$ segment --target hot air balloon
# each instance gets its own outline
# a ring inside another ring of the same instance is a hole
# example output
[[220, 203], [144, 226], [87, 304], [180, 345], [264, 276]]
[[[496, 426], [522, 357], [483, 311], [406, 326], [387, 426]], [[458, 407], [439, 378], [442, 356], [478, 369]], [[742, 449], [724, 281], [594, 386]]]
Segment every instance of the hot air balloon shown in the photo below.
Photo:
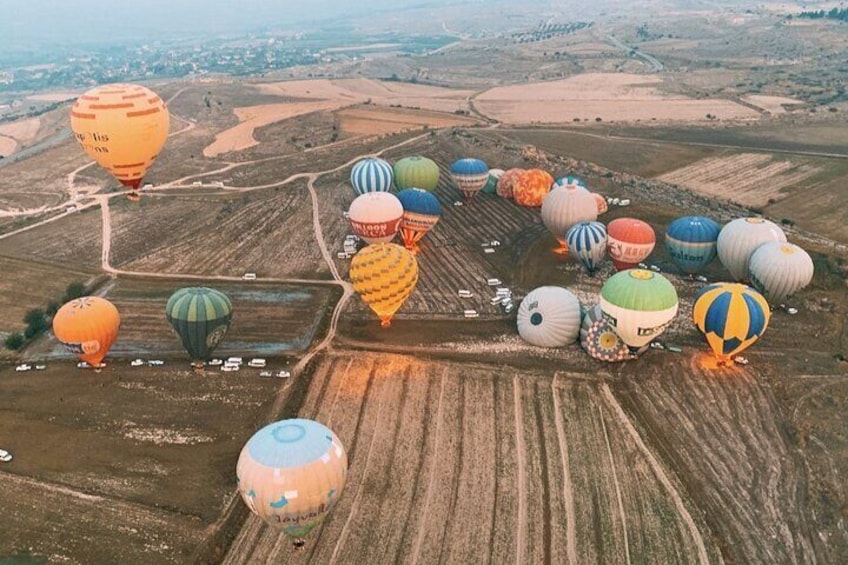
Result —
[[620, 272], [608, 279], [601, 290], [599, 303], [606, 319], [625, 343], [632, 348], [642, 347], [664, 332], [678, 311], [678, 297], [674, 287], [663, 275], [640, 269], [633, 269]]
[[515, 184], [520, 176], [524, 171], [524, 169], [517, 168], [513, 168], [506, 171], [501, 177], [498, 182], [496, 190], [498, 195], [504, 198], [510, 199], [514, 199], [514, 190]]
[[242, 448], [236, 467], [237, 487], [243, 500], [250, 510], [266, 523], [295, 539], [296, 547], [304, 543], [302, 539], [321, 522], [337, 502], [345, 487], [348, 465], [347, 455], [338, 437], [324, 425], [308, 419], [288, 419], [270, 424], [257, 431]]
[[593, 222], [597, 217], [597, 208], [594, 199], [586, 189], [575, 184], [557, 185], [544, 197], [541, 208], [542, 221], [561, 246], [553, 251], [560, 254], [568, 253], [567, 239], [566, 235], [569, 229], [574, 225], [581, 222]]
[[693, 308], [694, 323], [703, 334], [719, 361], [723, 363], [753, 344], [764, 332], [768, 325], [770, 314], [768, 303], [762, 295], [746, 285], [733, 283], [719, 283], [706, 286], [700, 290], [696, 296]]
[[158, 95], [143, 86], [128, 84], [108, 84], [91, 89], [77, 99], [71, 110], [71, 127], [76, 138], [89, 156], [110, 173], [123, 185], [133, 189], [129, 196], [133, 199], [138, 199], [137, 191], [147, 170], [154, 162], [167, 139], [169, 127], [169, 115], [164, 102]]
[[607, 227], [608, 243], [608, 251], [614, 265], [619, 271], [635, 267], [650, 255], [655, 245], [655, 232], [646, 222], [632, 218], [618, 218], [609, 223]]
[[361, 160], [354, 165], [351, 172], [350, 181], [353, 188], [357, 195], [372, 192], [386, 192], [390, 190], [392, 186], [393, 176], [393, 168], [387, 161], [377, 158], [367, 158]]
[[606, 228], [601, 222], [581, 222], [572, 226], [568, 231], [566, 235], [567, 244], [570, 255], [580, 261], [590, 275], [594, 276], [597, 267], [606, 254], [607, 242]]
[[441, 208], [438, 200], [432, 193], [416, 188], [401, 190], [397, 195], [403, 207], [403, 214], [400, 226], [400, 231], [406, 248], [416, 253], [418, 249], [417, 244], [439, 220], [441, 215]]
[[165, 309], [166, 318], [191, 358], [196, 368], [202, 368], [204, 361], [208, 360], [229, 329], [232, 316], [232, 304], [230, 298], [222, 292], [207, 287], [185, 287], [173, 293], [167, 302]]
[[698, 273], [708, 266], [717, 255], [716, 246], [721, 227], [711, 219], [699, 216], [686, 216], [675, 219], [669, 226], [665, 235], [665, 244], [668, 252], [675, 264], [684, 272], [691, 275]]
[[398, 190], [402, 190], [408, 188], [420, 188], [425, 190], [432, 191], [437, 188], [440, 174], [438, 165], [433, 161], [425, 157], [419, 156], [413, 156], [399, 160], [394, 166], [394, 182]]
[[537, 207], [541, 206], [546, 196], [551, 190], [554, 180], [552, 176], [544, 170], [538, 169], [530, 169], [524, 171], [519, 175], [512, 188], [513, 196], [516, 204], [527, 207]]
[[583, 314], [580, 331], [580, 343], [584, 350], [594, 359], [609, 362], [617, 362], [635, 359], [649, 348], [647, 344], [633, 353], [615, 332], [603, 315], [600, 305], [594, 305]]
[[608, 204], [607, 200], [603, 195], [596, 193], [591, 193], [596, 203], [597, 209], [597, 215], [600, 216], [604, 214], [608, 211]]
[[57, 312], [53, 318], [52, 324], [55, 337], [63, 345], [65, 349], [93, 367], [100, 367], [104, 358], [116, 339], [120, 326], [120, 316], [116, 307], [106, 299], [94, 296], [86, 296], [66, 303]]
[[389, 326], [394, 315], [414, 289], [418, 279], [418, 263], [413, 253], [397, 245], [385, 243], [379, 243], [361, 249], [351, 261], [350, 274], [354, 289], [365, 303], [380, 317], [382, 326]]
[[814, 272], [814, 266], [811, 257], [800, 247], [791, 243], [769, 242], [759, 246], [751, 256], [749, 263], [749, 273], [752, 286], [762, 293], [766, 299], [773, 303], [779, 303], [807, 286], [812, 280]]
[[562, 347], [575, 341], [578, 336], [581, 320], [580, 303], [576, 296], [565, 288], [550, 286], [544, 286], [535, 289], [526, 295], [519, 307], [517, 315], [517, 325], [520, 336], [526, 341], [533, 345], [540, 347]]
[[355, 198], [351, 204], [348, 213], [350, 223], [355, 234], [369, 243], [387, 243], [394, 238], [400, 226], [403, 214], [403, 207], [399, 199], [393, 194], [386, 192], [373, 192], [363, 194]]
[[489, 175], [489, 170], [487, 164], [481, 160], [469, 158], [460, 159], [453, 163], [450, 169], [451, 175], [458, 188], [469, 202], [484, 186], [487, 182]]
[[486, 183], [482, 190], [485, 193], [491, 194], [495, 194], [497, 190], [497, 186], [499, 181], [501, 177], [505, 171], [501, 169], [490, 169]]
[[781, 242], [787, 241], [784, 233], [781, 228], [772, 222], [759, 217], [750, 217], [737, 219], [730, 222], [722, 228], [717, 239], [717, 251], [720, 261], [730, 273], [733, 280], [738, 281], [746, 280], [748, 274], [748, 263], [752, 254], [761, 244], [772, 241]]

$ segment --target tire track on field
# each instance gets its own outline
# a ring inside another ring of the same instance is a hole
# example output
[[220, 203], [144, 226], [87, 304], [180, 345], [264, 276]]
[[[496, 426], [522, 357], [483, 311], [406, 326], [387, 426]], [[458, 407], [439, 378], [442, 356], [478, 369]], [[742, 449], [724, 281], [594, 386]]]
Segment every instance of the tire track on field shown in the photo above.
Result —
[[561, 405], [556, 382], [558, 374], [555, 374], [551, 381], [554, 406], [556, 435], [558, 440], [563, 474], [563, 498], [566, 516], [566, 552], [568, 563], [572, 565], [577, 565], [576, 533], [574, 499], [569, 464], [569, 457]]
[[[540, 394], [535, 394], [536, 400], [533, 404], [534, 408], [536, 425], [538, 430], [540, 440], [538, 446], [540, 462], [540, 468], [542, 491], [542, 516], [543, 520], [542, 529], [542, 540], [544, 564], [552, 564], [551, 500], [550, 479], [548, 465], [546, 438], [544, 431], [545, 429], [541, 403], [538, 399]], [[538, 384], [534, 388], [538, 391]]]
[[518, 375], [513, 376], [514, 413], [516, 432], [517, 476], [516, 474], [518, 497], [518, 512], [516, 530], [516, 565], [525, 565], [525, 551], [527, 527], [526, 474], [526, 457], [523, 427], [523, 416], [520, 385], [520, 380]]
[[709, 565], [709, 560], [703, 538], [692, 517], [684, 504], [681, 496], [674, 486], [660, 463], [646, 445], [606, 383], [601, 383], [600, 390], [604, 400], [640, 450], [645, 456], [649, 465], [669, 494], [680, 516], [688, 528], [698, 551], [698, 561], [703, 565]]
[[[496, 528], [496, 520], [498, 511], [499, 497], [498, 495], [499, 489], [498, 459], [496, 455], [493, 459], [494, 470], [492, 515], [490, 525], [490, 529], [489, 546], [490, 550], [489, 555], [489, 564], [491, 565], [494, 561], [495, 538]], [[498, 387], [500, 380], [499, 376], [496, 372], [492, 380], [493, 408], [493, 414], [495, 414], [494, 431], [495, 432], [494, 443], [496, 449], [495, 454], [501, 443], [501, 436], [500, 427], [497, 421], [497, 417], [500, 413]]]
[[[454, 481], [452, 487], [452, 492], [447, 511], [441, 538], [443, 540], [438, 560], [439, 563], [444, 563], [443, 557], [446, 549], [449, 549], [447, 535], [450, 530], [449, 528], [454, 518], [464, 463], [463, 452], [463, 442], [461, 438], [458, 443], [456, 460], [454, 466]], [[461, 374], [456, 376], [460, 382], [458, 407], [459, 405], [459, 414], [457, 428], [461, 434], [464, 429], [465, 421], [466, 381]]]
[[424, 507], [422, 511], [420, 523], [412, 551], [412, 565], [417, 565], [421, 548], [425, 534], [430, 505], [432, 497], [439, 459], [439, 448], [441, 444], [441, 438], [443, 419], [443, 403], [448, 370], [447, 367], [443, 371], [440, 380], [440, 391], [436, 414], [436, 428], [433, 453], [433, 463], [430, 469], [428, 482], [425, 497]]
[[631, 563], [629, 543], [628, 539], [626, 515], [624, 510], [620, 486], [616, 472], [615, 463], [603, 413], [601, 406], [598, 406], [599, 417], [606, 445], [616, 496], [619, 515], [623, 533], [623, 539], [626, 561], [627, 565]]

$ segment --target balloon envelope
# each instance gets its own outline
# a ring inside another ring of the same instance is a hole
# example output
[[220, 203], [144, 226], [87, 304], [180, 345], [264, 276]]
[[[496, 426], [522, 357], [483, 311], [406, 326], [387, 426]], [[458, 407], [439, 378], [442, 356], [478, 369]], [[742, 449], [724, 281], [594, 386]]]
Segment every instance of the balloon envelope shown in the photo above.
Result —
[[412, 250], [417, 249], [416, 245], [439, 220], [442, 212], [438, 199], [430, 192], [416, 188], [400, 190], [397, 195], [403, 207], [403, 215], [400, 226], [400, 232], [406, 248]]
[[498, 195], [504, 198], [513, 199], [514, 197], [514, 190], [517, 180], [524, 171], [524, 169], [517, 168], [513, 168], [506, 171], [501, 177], [498, 182], [496, 190]]
[[169, 114], [163, 100], [146, 87], [130, 84], [108, 84], [91, 89], [78, 98], [71, 109], [71, 127], [76, 138], [89, 156], [110, 173], [123, 185], [137, 189], [140, 185], [145, 174], [156, 159], [168, 136], [169, 124]]
[[664, 332], [678, 311], [678, 297], [675, 289], [671, 282], [661, 275], [647, 270], [632, 269], [620, 272], [608, 279], [601, 290], [599, 303], [606, 319], [626, 344], [631, 347], [642, 347]]
[[537, 207], [541, 206], [545, 197], [551, 190], [554, 180], [552, 176], [544, 170], [538, 169], [528, 169], [519, 174], [512, 187], [513, 198], [517, 204], [527, 207]]
[[394, 244], [378, 243], [361, 249], [354, 257], [351, 263], [350, 274], [354, 289], [365, 303], [380, 317], [383, 326], [389, 326], [394, 315], [414, 289], [418, 279], [418, 264], [414, 254], [402, 247]]
[[575, 184], [557, 185], [548, 193], [544, 197], [541, 207], [541, 216], [544, 224], [560, 244], [559, 253], [567, 252], [567, 232], [574, 225], [581, 222], [594, 222], [597, 217], [597, 207], [593, 197], [586, 189]]
[[609, 223], [607, 227], [608, 243], [608, 251], [613, 263], [619, 271], [635, 267], [650, 255], [654, 248], [656, 238], [653, 228], [644, 221], [632, 218], [619, 218]]
[[487, 181], [482, 190], [485, 193], [492, 194], [496, 193], [498, 183], [501, 177], [505, 171], [501, 169], [490, 169], [488, 174]]
[[262, 428], [250, 438], [241, 451], [236, 468], [238, 490], [247, 507], [266, 523], [292, 537], [304, 537], [317, 525], [335, 505], [345, 487], [348, 463], [346, 451], [338, 438], [331, 430], [317, 422], [304, 419], [290, 419], [276, 422]]
[[526, 341], [538, 347], [560, 347], [574, 342], [578, 337], [581, 319], [580, 303], [576, 296], [565, 288], [550, 286], [543, 286], [536, 289], [527, 294], [520, 304], [517, 316], [517, 325], [520, 336]]
[[607, 235], [605, 226], [599, 222], [581, 222], [574, 225], [570, 228], [566, 235], [567, 244], [570, 255], [578, 260], [586, 269], [593, 276], [599, 264], [603, 259], [606, 253], [607, 243]]
[[385, 192], [391, 190], [393, 179], [393, 169], [391, 165], [383, 159], [375, 158], [366, 158], [356, 163], [352, 169], [351, 174], [350, 181], [357, 195], [372, 192]]
[[397, 233], [403, 216], [403, 207], [399, 199], [393, 194], [386, 192], [373, 192], [363, 194], [355, 198], [351, 204], [348, 213], [351, 226], [355, 234], [360, 237], [368, 243], [385, 243], [391, 241]]
[[600, 216], [604, 214], [608, 211], [608, 203], [606, 199], [603, 195], [596, 193], [591, 193], [596, 202], [597, 210], [597, 215]]
[[585, 312], [581, 323], [580, 336], [580, 343], [584, 350], [594, 359], [607, 362], [618, 362], [634, 359], [649, 349], [647, 345], [640, 348], [633, 353], [615, 332], [613, 328], [605, 318], [599, 305], [594, 305]]
[[185, 287], [174, 292], [167, 302], [165, 310], [166, 318], [181, 341], [184, 348], [195, 362], [208, 360], [228, 331], [232, 317], [232, 304], [230, 298], [222, 292], [207, 287]]
[[116, 340], [120, 326], [120, 316], [116, 307], [106, 299], [94, 296], [87, 296], [65, 303], [53, 317], [52, 325], [54, 335], [64, 348], [92, 366], [97, 366], [101, 364], [108, 351]]
[[751, 256], [749, 263], [749, 273], [752, 286], [762, 293], [766, 299], [773, 303], [782, 301], [809, 285], [814, 275], [814, 266], [811, 257], [800, 247], [791, 243], [779, 242], [767, 242], [758, 247]]
[[667, 250], [673, 261], [682, 271], [688, 274], [698, 273], [708, 266], [716, 256], [717, 241], [721, 228], [717, 223], [708, 218], [700, 216], [686, 216], [675, 219], [669, 226], [665, 235], [665, 243]]
[[767, 302], [761, 294], [746, 285], [733, 283], [717, 283], [702, 288], [696, 296], [693, 308], [693, 319], [695, 324], [702, 333], [718, 359], [726, 359], [741, 352], [757, 341], [767, 328], [770, 317], [770, 310]]
[[394, 182], [398, 190], [415, 187], [430, 191], [435, 190], [438, 185], [440, 174], [438, 165], [433, 161], [425, 157], [419, 156], [413, 156], [399, 160], [394, 166]]
[[786, 236], [780, 227], [768, 220], [758, 217], [750, 217], [737, 219], [730, 222], [722, 228], [717, 240], [717, 253], [721, 262], [729, 272], [733, 281], [741, 281], [747, 279], [748, 273], [748, 264], [751, 256], [758, 247], [764, 243], [772, 241], [785, 242]]
[[489, 170], [487, 164], [480, 159], [464, 158], [453, 163], [450, 169], [451, 175], [459, 190], [463, 193], [467, 200], [471, 200], [485, 185], [489, 176]]

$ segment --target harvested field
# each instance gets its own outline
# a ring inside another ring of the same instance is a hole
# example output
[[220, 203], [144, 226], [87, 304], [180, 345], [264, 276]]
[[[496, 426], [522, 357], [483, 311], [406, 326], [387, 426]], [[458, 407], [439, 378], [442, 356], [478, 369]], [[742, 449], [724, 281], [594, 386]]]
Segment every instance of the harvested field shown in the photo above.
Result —
[[756, 95], [749, 95], [742, 97], [742, 100], [759, 107], [775, 115], [783, 114], [787, 112], [786, 106], [804, 104], [803, 101], [790, 98], [776, 96]]
[[255, 129], [301, 115], [319, 111], [334, 110], [344, 106], [343, 102], [312, 102], [269, 104], [258, 106], [235, 108], [234, 111], [239, 120], [240, 124], [215, 135], [215, 141], [203, 150], [203, 156], [208, 157], [214, 157], [226, 153], [243, 150], [258, 144], [253, 134]]
[[112, 208], [113, 239], [111, 252], [113, 265], [131, 271], [240, 276], [245, 272], [256, 272], [259, 277], [324, 277], [327, 273], [312, 234], [311, 203], [301, 182], [257, 193], [216, 196], [171, 196], [152, 193], [136, 204], [122, 200]]
[[96, 273], [80, 267], [72, 269], [26, 259], [0, 256], [0, 271], [3, 275], [0, 279], [0, 292], [3, 315], [0, 321], [0, 332], [23, 331], [25, 324], [23, 318], [27, 311], [34, 308], [44, 308], [49, 301], [59, 301], [68, 285], [73, 282], [87, 282], [93, 279]]
[[93, 272], [99, 270], [101, 262], [102, 226], [100, 207], [91, 207], [21, 233], [0, 239], [0, 253], [9, 256], [28, 261], [43, 261], [66, 267], [72, 270], [83, 269]]
[[15, 122], [0, 125], [0, 136], [5, 136], [23, 144], [30, 141], [35, 138], [41, 125], [41, 119], [37, 118], [31, 118], [19, 120]]
[[623, 414], [616, 399], [597, 380], [569, 374], [518, 373], [495, 366], [420, 362], [408, 357], [357, 354], [327, 357], [318, 365], [299, 415], [327, 423], [339, 436], [351, 457], [348, 484], [339, 504], [320, 529], [312, 535], [304, 555], [293, 552], [288, 541], [250, 517], [231, 547], [225, 563], [279, 562], [352, 563], [412, 562], [579, 563], [622, 562], [716, 562], [719, 553], [695, 503]]
[[413, 129], [421, 129], [425, 127], [434, 128], [469, 125], [475, 124], [476, 120], [441, 113], [395, 109], [387, 110], [383, 109], [355, 108], [342, 110], [336, 113], [342, 131], [349, 134], [364, 135], [390, 134]]
[[329, 100], [350, 103], [360, 103], [370, 99], [373, 104], [381, 106], [397, 105], [441, 112], [453, 112], [460, 109], [467, 109], [466, 97], [474, 93], [469, 90], [454, 89], [395, 81], [381, 81], [364, 78], [331, 80], [324, 79], [293, 81], [255, 85], [260, 93], [299, 98]]
[[664, 94], [656, 88], [663, 82], [657, 76], [620, 73], [587, 73], [556, 81], [497, 87], [483, 93], [475, 98], [475, 105], [480, 112], [497, 120], [512, 124], [547, 123], [568, 123], [579, 120], [629, 122], [642, 121], [704, 121], [706, 114], [712, 114], [723, 120], [751, 119], [758, 116], [757, 112], [728, 100], [718, 99], [699, 100]]
[[703, 194], [734, 201], [748, 207], [762, 207], [785, 196], [785, 190], [799, 184], [817, 174], [821, 169], [810, 164], [759, 153], [743, 153], [732, 156], [707, 158], [677, 170], [659, 176], [658, 180], [672, 184], [677, 184]]
[[82, 92], [72, 91], [58, 91], [60, 92], [41, 93], [28, 96], [26, 99], [47, 102], [60, 102], [76, 98]]
[[2, 183], [0, 183], [0, 210], [8, 210], [12, 211], [58, 205], [67, 200], [67, 174], [89, 161], [77, 143], [70, 140], [61, 145], [46, 150], [21, 161], [7, 164], [2, 167]]
[[6, 157], [12, 154], [16, 151], [18, 144], [16, 140], [10, 137], [0, 135], [0, 156]]

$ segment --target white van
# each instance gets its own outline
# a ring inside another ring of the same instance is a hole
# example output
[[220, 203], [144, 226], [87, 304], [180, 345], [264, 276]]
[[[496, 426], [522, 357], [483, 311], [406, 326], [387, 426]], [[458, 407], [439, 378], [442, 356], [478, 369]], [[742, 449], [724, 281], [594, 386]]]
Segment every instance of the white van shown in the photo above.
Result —
[[258, 278], [257, 277], [256, 273], [251, 272], [247, 272], [243, 274], [242, 279], [245, 280], [255, 280]]
[[249, 361], [248, 364], [249, 367], [258, 368], [264, 368], [266, 365], [266, 360], [262, 358], [254, 358]]
[[478, 311], [474, 310], [465, 310], [464, 313], [464, 317], [467, 318], [475, 318], [479, 317]]
[[241, 365], [243, 362], [243, 358], [241, 357], [229, 357], [226, 361], [226, 363]]
[[498, 286], [502, 284], [500, 280], [496, 278], [490, 278], [486, 281], [488, 286]]
[[473, 293], [471, 291], [464, 289], [462, 289], [458, 291], [458, 296], [461, 298], [469, 298], [473, 297]]

